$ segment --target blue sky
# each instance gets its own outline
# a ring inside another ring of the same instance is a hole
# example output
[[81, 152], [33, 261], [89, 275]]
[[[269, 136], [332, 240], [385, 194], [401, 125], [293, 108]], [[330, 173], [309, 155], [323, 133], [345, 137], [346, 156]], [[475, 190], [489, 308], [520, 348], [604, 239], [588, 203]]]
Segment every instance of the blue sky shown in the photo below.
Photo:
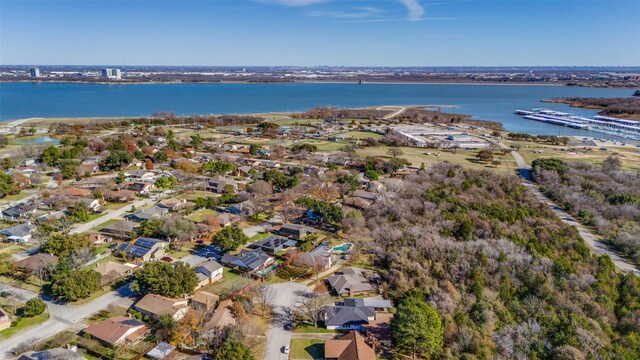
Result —
[[130, 0], [126, 1], [112, 0], [0, 0], [0, 64], [57, 64], [152, 65], [331, 65], [360, 66], [431, 66], [586, 65], [640, 65], [640, 0], [573, 1], [543, 0], [478, 1], [416, 0], [183, 0], [178, 1]]

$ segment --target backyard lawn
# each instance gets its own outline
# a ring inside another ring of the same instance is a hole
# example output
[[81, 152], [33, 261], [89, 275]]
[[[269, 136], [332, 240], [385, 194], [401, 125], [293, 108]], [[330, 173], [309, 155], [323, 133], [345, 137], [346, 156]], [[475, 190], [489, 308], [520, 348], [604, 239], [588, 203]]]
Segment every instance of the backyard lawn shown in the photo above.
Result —
[[11, 314], [11, 317], [14, 322], [11, 327], [4, 330], [0, 331], [0, 340], [10, 337], [15, 333], [24, 329], [28, 327], [36, 325], [45, 321], [49, 319], [49, 315], [46, 312], [40, 315], [33, 317], [23, 317], [13, 316], [13, 314], [17, 308], [21, 307], [23, 305], [21, 303], [8, 299], [4, 298], [0, 298], [0, 304], [5, 310]]
[[214, 216], [218, 215], [218, 212], [214, 210], [210, 209], [200, 209], [187, 216], [188, 219], [198, 223], [202, 221], [207, 217], [210, 216]]
[[206, 286], [201, 289], [201, 290], [210, 292], [216, 294], [221, 295], [229, 295], [235, 291], [249, 284], [252, 280], [244, 277], [239, 274], [233, 273], [230, 268], [224, 267], [222, 280]]
[[324, 359], [324, 341], [316, 339], [292, 339], [291, 343], [290, 354], [290, 359], [295, 360], [309, 360]]

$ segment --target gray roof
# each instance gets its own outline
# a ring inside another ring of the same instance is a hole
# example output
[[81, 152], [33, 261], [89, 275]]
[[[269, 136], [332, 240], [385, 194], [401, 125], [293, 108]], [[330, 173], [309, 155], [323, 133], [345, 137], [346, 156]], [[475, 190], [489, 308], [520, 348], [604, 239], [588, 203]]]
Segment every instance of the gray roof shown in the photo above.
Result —
[[263, 251], [259, 249], [255, 249], [257, 250], [243, 252], [238, 255], [233, 255], [227, 254], [223, 256], [221, 260], [223, 263], [230, 264], [233, 266], [237, 266], [243, 269], [252, 271], [257, 269], [266, 263], [271, 257]]
[[379, 308], [388, 309], [392, 307], [391, 301], [387, 299], [377, 298], [347, 298], [343, 300], [343, 306], [354, 307], [362, 307]]
[[146, 356], [151, 358], [154, 359], [162, 359], [169, 355], [169, 354], [175, 350], [175, 347], [165, 342], [160, 342], [162, 343], [157, 344], [153, 349], [146, 353]]
[[365, 325], [369, 323], [369, 317], [373, 317], [375, 315], [375, 311], [371, 308], [363, 307], [362, 308], [354, 307], [336, 306], [327, 308], [327, 318], [325, 322], [325, 326], [338, 326], [345, 327], [343, 326]]
[[270, 236], [264, 239], [260, 240], [253, 243], [247, 247], [255, 249], [257, 248], [261, 248], [266, 251], [269, 250], [281, 248], [287, 248], [295, 246], [298, 244], [298, 241], [283, 237], [279, 236]]
[[11, 207], [3, 211], [3, 214], [9, 217], [19, 217], [25, 214], [35, 210], [35, 205], [31, 203], [22, 203]]
[[358, 292], [364, 292], [373, 291], [372, 285], [368, 283], [367, 279], [359, 274], [345, 273], [347, 274], [343, 274], [330, 276], [327, 280], [330, 285], [338, 294], [343, 294], [351, 292], [349, 291]]
[[217, 262], [213, 260], [209, 260], [201, 262], [195, 265], [196, 271], [198, 267], [201, 267], [208, 270], [208, 271], [213, 272], [222, 268], [223, 266]]
[[167, 209], [155, 205], [151, 207], [143, 210], [139, 210], [134, 213], [126, 216], [128, 219], [139, 220], [143, 221], [151, 219], [157, 216], [163, 215], [167, 213]]
[[51, 349], [37, 352], [30, 352], [22, 354], [17, 360], [52, 360], [56, 359], [75, 360], [86, 359], [84, 356], [63, 348], [55, 348]]
[[19, 237], [23, 237], [29, 235], [32, 231], [36, 229], [36, 226], [29, 223], [25, 223], [1, 230], [0, 233], [9, 237], [14, 236]]

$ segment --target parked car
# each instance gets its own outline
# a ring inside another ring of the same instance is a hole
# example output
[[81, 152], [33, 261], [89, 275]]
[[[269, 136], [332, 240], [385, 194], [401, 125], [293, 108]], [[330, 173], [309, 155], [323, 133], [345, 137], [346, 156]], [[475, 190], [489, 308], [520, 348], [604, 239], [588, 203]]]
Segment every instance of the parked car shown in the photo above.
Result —
[[288, 345], [285, 345], [284, 347], [283, 345], [282, 352], [285, 354], [289, 354], [290, 348]]

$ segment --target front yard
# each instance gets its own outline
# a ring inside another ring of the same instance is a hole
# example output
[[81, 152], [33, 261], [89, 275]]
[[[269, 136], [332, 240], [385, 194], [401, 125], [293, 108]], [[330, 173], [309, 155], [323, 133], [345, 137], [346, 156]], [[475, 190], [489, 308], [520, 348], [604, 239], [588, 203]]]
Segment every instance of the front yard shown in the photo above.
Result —
[[324, 341], [316, 339], [292, 339], [291, 343], [290, 352], [290, 359], [295, 360], [319, 360], [324, 358]]

